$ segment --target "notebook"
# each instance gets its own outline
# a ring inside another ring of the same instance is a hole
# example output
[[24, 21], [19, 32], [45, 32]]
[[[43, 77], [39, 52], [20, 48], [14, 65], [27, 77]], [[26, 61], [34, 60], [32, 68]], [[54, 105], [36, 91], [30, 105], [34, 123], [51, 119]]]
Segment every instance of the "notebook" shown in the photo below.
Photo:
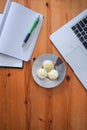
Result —
[[[33, 52], [38, 36], [42, 25], [43, 19], [43, 15], [39, 13], [27, 8], [23, 6], [18, 3], [14, 2], [12, 2], [9, 0], [7, 0], [7, 3], [4, 11], [4, 15], [1, 22], [0, 39], [0, 52], [7, 55], [20, 59], [25, 61], [29, 61]], [[32, 34], [28, 40], [25, 46], [23, 48], [22, 45], [27, 34], [30, 28], [31, 28], [32, 24], [38, 16], [40, 17], [39, 20], [39, 22], [36, 27], [32, 33]]]
[[87, 89], [87, 9], [85, 10], [79, 14], [70, 21], [67, 23], [62, 27], [56, 31], [52, 34], [50, 35], [50, 39], [55, 46], [62, 55], [67, 62], [71, 67], [78, 78], [86, 89]]
[[[11, 57], [3, 54], [0, 54], [0, 67], [11, 67], [22, 68], [23, 67], [23, 63], [22, 60], [21, 60], [14, 58]], [[0, 24], [1, 22], [1, 21], [3, 14], [0, 14]]]

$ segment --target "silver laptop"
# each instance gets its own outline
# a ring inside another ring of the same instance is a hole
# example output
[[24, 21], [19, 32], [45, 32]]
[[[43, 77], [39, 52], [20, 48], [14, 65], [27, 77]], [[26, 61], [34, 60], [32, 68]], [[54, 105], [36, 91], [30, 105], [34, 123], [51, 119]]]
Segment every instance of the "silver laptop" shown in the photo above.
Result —
[[52, 41], [55, 46], [59, 51], [67, 62], [71, 67], [78, 78], [86, 89], [87, 89], [87, 9], [86, 9], [62, 27], [52, 34], [50, 36], [51, 41]]

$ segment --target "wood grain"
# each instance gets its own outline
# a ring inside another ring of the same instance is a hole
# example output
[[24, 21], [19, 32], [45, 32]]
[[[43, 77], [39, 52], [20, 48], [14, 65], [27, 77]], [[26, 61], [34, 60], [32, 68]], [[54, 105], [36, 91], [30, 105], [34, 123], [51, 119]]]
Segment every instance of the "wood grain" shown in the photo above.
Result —
[[[53, 45], [49, 39], [49, 35], [67, 22], [75, 16], [82, 11], [87, 8], [87, 0], [14, 0], [17, 2], [40, 13], [44, 14], [44, 20], [34, 51], [30, 61], [28, 62], [24, 62], [24, 68], [22, 69], [0, 68], [0, 130], [87, 130], [87, 92], [74, 74], [70, 67], [68, 65], [60, 54]], [[44, 54], [45, 53], [52, 53], [56, 54], [62, 58], [66, 65], [67, 70], [65, 79], [61, 85], [57, 87], [52, 89], [48, 89], [42, 88], [40, 86], [35, 83], [32, 77], [32, 65], [36, 58], [42, 54]], [[7, 0], [0, 0], [0, 12], [2, 12], [4, 8], [6, 1]]]

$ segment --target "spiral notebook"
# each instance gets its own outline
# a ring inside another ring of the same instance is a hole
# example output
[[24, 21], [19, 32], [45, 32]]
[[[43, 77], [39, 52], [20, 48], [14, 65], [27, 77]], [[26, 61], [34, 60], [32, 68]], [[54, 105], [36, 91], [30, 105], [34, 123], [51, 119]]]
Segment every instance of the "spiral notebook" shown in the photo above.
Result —
[[[10, 56], [16, 58], [26, 61], [29, 61], [34, 50], [35, 45], [41, 28], [43, 21], [43, 15], [32, 10], [23, 6], [18, 3], [14, 2], [12, 2], [9, 0], [7, 0], [7, 3], [5, 8], [3, 17], [1, 22], [0, 39], [0, 53], [2, 53]], [[31, 27], [34, 21], [39, 15], [40, 17], [40, 19], [38, 24], [35, 28], [27, 42], [25, 46], [23, 48], [22, 45], [24, 40], [26, 36], [26, 35]]]

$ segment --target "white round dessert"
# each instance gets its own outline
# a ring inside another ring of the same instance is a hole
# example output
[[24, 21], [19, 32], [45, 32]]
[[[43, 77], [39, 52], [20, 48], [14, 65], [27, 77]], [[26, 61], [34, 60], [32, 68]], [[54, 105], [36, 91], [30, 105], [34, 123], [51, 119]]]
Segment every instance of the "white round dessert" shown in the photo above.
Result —
[[47, 77], [47, 71], [43, 68], [41, 68], [37, 70], [37, 76], [41, 79], [43, 79]]
[[52, 71], [50, 70], [54, 69], [54, 65], [52, 61], [50, 60], [45, 60], [44, 62], [43, 60], [42, 67], [46, 70], [48, 71], [46, 72]]
[[58, 71], [56, 70], [51, 70], [48, 74], [48, 78], [52, 80], [54, 80], [58, 78], [59, 76]]

